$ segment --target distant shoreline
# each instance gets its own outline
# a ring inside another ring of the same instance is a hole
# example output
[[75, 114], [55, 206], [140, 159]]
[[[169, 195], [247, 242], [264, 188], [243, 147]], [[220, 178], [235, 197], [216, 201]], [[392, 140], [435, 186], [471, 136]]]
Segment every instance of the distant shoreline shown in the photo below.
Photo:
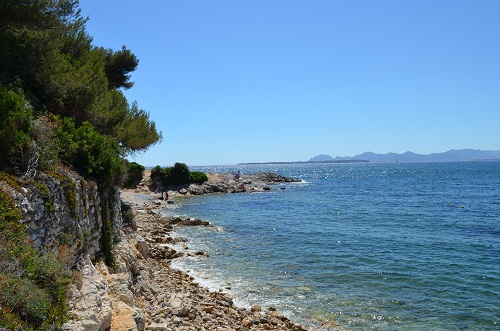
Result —
[[326, 163], [368, 163], [371, 161], [365, 160], [330, 160], [326, 161], [302, 161], [282, 162], [257, 162], [241, 163], [236, 164], [238, 165], [249, 165], [270, 164], [305, 164]]
[[352, 156], [338, 156], [334, 158], [332, 156], [325, 154], [318, 155], [308, 160], [310, 162], [353, 160], [366, 160], [370, 162], [434, 162], [452, 162], [478, 160], [495, 160], [500, 159], [500, 151], [467, 149], [455, 150], [454, 149], [445, 152], [426, 154], [419, 154], [409, 151], [402, 153], [396, 153], [392, 152], [383, 154], [370, 152], [364, 152], [364, 153]]
[[239, 163], [235, 165], [275, 165], [298, 164], [331, 164], [336, 163], [340, 164], [351, 163], [441, 163], [464, 162], [500, 162], [500, 159], [472, 159], [470, 160], [450, 160], [434, 161], [430, 160], [428, 161], [424, 160], [420, 161], [380, 161], [358, 160], [339, 160], [317, 161], [303, 161], [281, 162], [259, 162]]

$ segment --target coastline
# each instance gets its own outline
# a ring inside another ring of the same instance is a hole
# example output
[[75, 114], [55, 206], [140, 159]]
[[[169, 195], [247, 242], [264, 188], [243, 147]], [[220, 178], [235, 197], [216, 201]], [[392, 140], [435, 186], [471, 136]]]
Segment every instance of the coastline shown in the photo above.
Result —
[[[159, 200], [161, 194], [125, 190], [121, 192], [121, 200], [131, 208], [131, 212], [134, 216], [133, 222], [125, 225], [124, 232], [128, 241], [132, 241], [141, 255], [139, 269], [149, 270], [148, 289], [143, 290], [140, 294], [135, 296], [135, 305], [141, 309], [144, 316], [145, 330], [286, 330], [301, 331], [308, 330], [304, 326], [294, 323], [274, 308], [264, 310], [258, 306], [253, 306], [249, 309], [235, 306], [231, 297], [227, 293], [210, 291], [194, 281], [193, 277], [182, 271], [176, 269], [171, 266], [171, 261], [185, 253], [178, 252], [171, 248], [171, 244], [187, 241], [183, 238], [173, 239], [170, 235], [173, 225], [180, 224], [187, 226], [209, 226], [208, 222], [186, 218], [162, 216], [158, 211], [166, 207], [167, 201]], [[119, 327], [119, 318], [115, 318], [111, 323], [112, 329]], [[188, 254], [203, 255], [203, 251]]]
[[[195, 279], [186, 272], [177, 269], [172, 266], [172, 261], [181, 256], [208, 256], [203, 252], [187, 250], [188, 240], [184, 238], [172, 237], [174, 226], [211, 226], [208, 222], [196, 219], [163, 215], [160, 211], [172, 203], [172, 199], [162, 199], [163, 193], [150, 191], [150, 171], [145, 171], [143, 180], [136, 189], [121, 190], [121, 200], [126, 209], [125, 213], [134, 217], [124, 217], [123, 240], [135, 249], [137, 267], [139, 274], [136, 278], [136, 284], [132, 291], [135, 296], [135, 306], [142, 311], [145, 330], [278, 330], [304, 331], [308, 329], [304, 326], [293, 322], [273, 307], [263, 310], [261, 306], [241, 307], [235, 305], [231, 296], [220, 289], [214, 291], [197, 283]], [[232, 173], [207, 173], [208, 181], [202, 184], [194, 184], [176, 187], [163, 188], [168, 197], [176, 199], [182, 197], [218, 193], [254, 193], [286, 188], [275, 186], [282, 183], [299, 181], [272, 173], [246, 174], [237, 179]], [[129, 264], [130, 252], [117, 248], [117, 260], [125, 261], [124, 270]], [[111, 327], [120, 328], [118, 315], [111, 321]]]

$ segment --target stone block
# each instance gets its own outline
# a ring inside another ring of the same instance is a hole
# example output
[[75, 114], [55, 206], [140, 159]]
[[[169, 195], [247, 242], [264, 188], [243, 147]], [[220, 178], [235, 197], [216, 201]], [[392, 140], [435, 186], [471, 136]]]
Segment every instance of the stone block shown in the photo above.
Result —
[[164, 323], [152, 323], [148, 326], [147, 330], [154, 331], [165, 331], [169, 330], [168, 324]]

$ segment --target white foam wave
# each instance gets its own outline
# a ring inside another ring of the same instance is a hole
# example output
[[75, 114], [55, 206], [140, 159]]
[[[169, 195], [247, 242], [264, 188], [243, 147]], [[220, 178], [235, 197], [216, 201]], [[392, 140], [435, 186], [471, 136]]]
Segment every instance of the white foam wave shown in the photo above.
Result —
[[[223, 289], [228, 286], [223, 282], [214, 278], [208, 276], [201, 271], [193, 270], [193, 268], [182, 259], [176, 259], [171, 262], [171, 267], [175, 269], [179, 270], [193, 277], [194, 281], [199, 284], [200, 287], [204, 287], [213, 292], [217, 292], [221, 291], [229, 294], [228, 290]], [[199, 260], [201, 258], [195, 257], [189, 257], [185, 259], [195, 260], [195, 259]]]

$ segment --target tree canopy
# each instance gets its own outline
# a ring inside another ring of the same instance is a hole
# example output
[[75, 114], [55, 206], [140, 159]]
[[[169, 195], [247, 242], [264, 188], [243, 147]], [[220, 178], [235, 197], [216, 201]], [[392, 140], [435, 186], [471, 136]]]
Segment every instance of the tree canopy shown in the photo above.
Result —
[[[48, 126], [47, 130], [72, 130], [73, 139], [87, 136], [75, 134], [86, 132], [94, 137], [103, 136], [97, 140], [108, 150], [122, 157], [145, 150], [162, 139], [162, 134], [157, 129], [148, 112], [140, 108], [136, 102], [129, 104], [122, 91], [132, 87], [131, 74], [138, 66], [139, 61], [135, 55], [124, 46], [118, 51], [92, 45], [92, 38], [86, 31], [87, 18], [81, 16], [78, 0], [1, 0], [0, 5], [0, 87], [0, 99], [5, 101], [2, 107], [10, 107], [0, 123], [0, 140], [3, 141], [12, 130], [5, 127], [23, 113], [24, 118], [29, 114], [33, 122], [42, 116], [50, 121], [38, 121], [44, 125]], [[6, 140], [11, 151], [40, 145], [34, 130], [23, 129], [24, 124], [16, 128], [16, 139]], [[81, 169], [85, 165], [73, 164], [76, 156], [63, 149], [68, 146], [60, 145], [60, 150], [57, 154], [60, 160]], [[78, 153], [87, 152], [85, 160], [95, 160], [101, 151], [95, 148], [91, 150], [80, 148]], [[23, 146], [16, 145], [15, 140], [23, 138]], [[26, 134], [31, 138], [32, 143], [26, 141]], [[31, 153], [37, 153], [36, 148], [31, 148]], [[65, 136], [59, 133], [48, 136]], [[116, 148], [110, 148], [111, 144], [116, 144]], [[15, 106], [8, 106], [9, 102]], [[67, 124], [73, 122], [74, 126]]]
[[109, 88], [118, 88], [122, 87], [126, 89], [131, 88], [134, 84], [133, 82], [129, 82], [130, 76], [128, 73], [135, 71], [138, 65], [139, 61], [134, 54], [124, 46], [122, 46], [122, 50], [116, 52], [110, 49], [106, 49], [106, 57], [105, 68], [106, 74], [108, 78]]

